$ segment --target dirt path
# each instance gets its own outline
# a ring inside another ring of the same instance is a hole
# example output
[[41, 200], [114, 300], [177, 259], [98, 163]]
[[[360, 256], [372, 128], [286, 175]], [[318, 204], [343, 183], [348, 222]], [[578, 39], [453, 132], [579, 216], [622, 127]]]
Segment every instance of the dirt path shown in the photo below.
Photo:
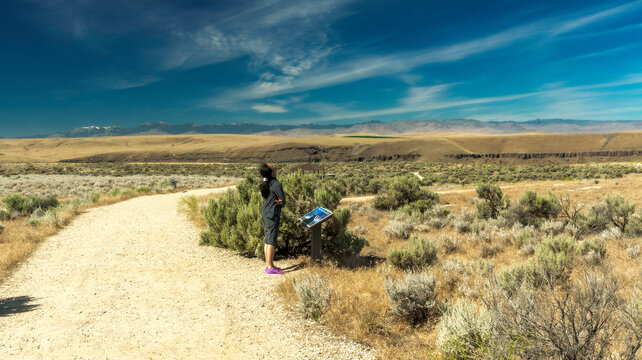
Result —
[[[341, 199], [340, 204], [354, 203], [364, 203], [372, 201], [376, 196], [374, 195], [369, 195], [365, 196], [347, 197]], [[474, 187], [469, 189], [447, 190], [439, 190], [434, 192], [440, 195], [447, 194], [464, 193], [471, 192], [475, 192], [476, 190]], [[505, 185], [499, 187], [502, 189], [506, 189], [514, 187], [516, 185]]]
[[330, 335], [314, 322], [301, 320], [287, 311], [273, 298], [272, 291], [277, 284], [292, 276], [277, 277], [265, 275], [261, 260], [242, 258], [222, 249], [198, 246], [199, 232], [182, 216], [177, 214], [177, 201], [184, 195], [202, 195], [219, 189], [141, 197], [112, 205], [92, 209], [76, 218], [71, 225], [44, 242], [0, 287], [0, 359], [309, 359], [339, 359], [372, 358], [372, 352], [362, 346]]

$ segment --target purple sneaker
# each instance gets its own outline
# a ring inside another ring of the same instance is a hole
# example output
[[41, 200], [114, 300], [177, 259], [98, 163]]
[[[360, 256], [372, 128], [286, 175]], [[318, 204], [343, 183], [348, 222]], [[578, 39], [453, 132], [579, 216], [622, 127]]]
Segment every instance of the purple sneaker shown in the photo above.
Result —
[[265, 272], [270, 275], [282, 275], [284, 272], [280, 269], [276, 267], [274, 267], [271, 269], [270, 269], [266, 267]]

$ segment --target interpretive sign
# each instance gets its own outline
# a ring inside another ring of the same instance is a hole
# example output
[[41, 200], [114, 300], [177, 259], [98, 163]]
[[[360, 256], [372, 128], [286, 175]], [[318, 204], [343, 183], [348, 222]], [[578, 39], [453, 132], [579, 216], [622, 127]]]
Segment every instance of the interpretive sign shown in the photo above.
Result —
[[334, 214], [331, 211], [322, 207], [318, 207], [309, 213], [300, 218], [301, 222], [305, 225], [310, 228], [319, 223], [325, 220]]
[[321, 223], [331, 217], [333, 214], [331, 211], [322, 207], [318, 207], [309, 213], [300, 218], [301, 222], [309, 228], [311, 229], [311, 241], [310, 245], [311, 251], [311, 258], [314, 260], [321, 260]]

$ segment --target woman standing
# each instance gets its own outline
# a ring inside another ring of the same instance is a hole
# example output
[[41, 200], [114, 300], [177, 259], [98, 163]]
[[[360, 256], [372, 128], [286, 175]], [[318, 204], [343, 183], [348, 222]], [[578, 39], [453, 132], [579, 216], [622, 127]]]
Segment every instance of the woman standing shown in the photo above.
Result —
[[273, 275], [279, 275], [284, 274], [282, 270], [274, 266], [273, 262], [275, 251], [276, 242], [280, 224], [281, 208], [286, 204], [285, 197], [281, 183], [276, 178], [277, 168], [272, 164], [263, 164], [259, 170], [262, 177], [263, 181], [259, 188], [263, 198], [262, 209], [262, 218], [265, 232], [264, 249], [266, 264], [265, 273]]

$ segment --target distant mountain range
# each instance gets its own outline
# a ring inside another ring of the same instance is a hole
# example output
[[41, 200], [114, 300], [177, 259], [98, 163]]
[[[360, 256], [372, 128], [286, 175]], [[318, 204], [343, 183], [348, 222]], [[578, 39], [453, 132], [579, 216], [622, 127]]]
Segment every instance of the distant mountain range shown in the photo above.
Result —
[[129, 128], [116, 126], [88, 126], [75, 129], [70, 131], [23, 137], [27, 138], [63, 138], [117, 136], [166, 135], [195, 134], [252, 134], [282, 136], [321, 135], [365, 133], [372, 134], [389, 135], [413, 133], [440, 132], [465, 132], [495, 134], [502, 134], [532, 132], [559, 133], [597, 133], [642, 130], [642, 121], [603, 121], [587, 120], [543, 119], [521, 122], [510, 121], [500, 122], [488, 122], [469, 119], [445, 119], [441, 120], [404, 120], [389, 122], [370, 122], [348, 125], [329, 124], [325, 125], [317, 124], [287, 125], [266, 125], [246, 122], [234, 124], [170, 124], [162, 122], [152, 122]]

